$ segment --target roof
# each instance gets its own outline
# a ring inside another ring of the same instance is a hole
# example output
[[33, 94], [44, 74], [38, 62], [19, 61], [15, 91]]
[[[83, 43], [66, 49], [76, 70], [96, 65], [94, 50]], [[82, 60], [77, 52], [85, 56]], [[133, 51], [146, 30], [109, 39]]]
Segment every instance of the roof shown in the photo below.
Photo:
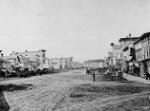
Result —
[[140, 38], [138, 37], [127, 37], [125, 38], [121, 38], [120, 37], [119, 42], [123, 41], [132, 40], [136, 40]]
[[84, 63], [95, 63], [104, 62], [104, 60], [102, 59], [97, 59], [95, 60], [88, 60]]
[[142, 34], [137, 41], [134, 42], [134, 44], [138, 43], [138, 42], [147, 37], [150, 36], [150, 32], [145, 32], [147, 33]]

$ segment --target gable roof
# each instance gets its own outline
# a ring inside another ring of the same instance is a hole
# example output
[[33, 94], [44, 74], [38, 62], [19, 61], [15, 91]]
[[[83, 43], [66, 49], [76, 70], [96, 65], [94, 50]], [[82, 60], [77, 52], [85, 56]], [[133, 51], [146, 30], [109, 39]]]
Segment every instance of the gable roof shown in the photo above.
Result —
[[147, 33], [142, 34], [137, 41], [134, 42], [134, 44], [138, 43], [138, 42], [147, 37], [150, 36], [150, 32], [145, 32]]
[[132, 40], [136, 40], [140, 38], [138, 37], [127, 37], [125, 38], [121, 38], [120, 37], [119, 42], [123, 41]]

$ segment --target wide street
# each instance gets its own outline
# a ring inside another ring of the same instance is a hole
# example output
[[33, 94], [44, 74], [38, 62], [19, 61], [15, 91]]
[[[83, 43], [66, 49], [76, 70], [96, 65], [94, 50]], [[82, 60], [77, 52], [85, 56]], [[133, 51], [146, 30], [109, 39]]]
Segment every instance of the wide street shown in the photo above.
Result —
[[7, 81], [3, 81], [1, 82], [5, 97], [10, 107], [10, 111], [127, 111], [125, 110], [132, 111], [150, 111], [149, 103], [150, 104], [149, 98], [150, 91], [150, 85], [142, 84], [133, 82], [123, 81], [115, 81], [105, 80], [101, 75], [96, 75], [96, 82], [92, 82], [92, 75], [85, 75], [85, 70], [73, 70], [71, 71], [66, 71], [58, 73], [48, 74], [40, 76], [36, 76], [27, 78], [15, 79], [11, 79]]

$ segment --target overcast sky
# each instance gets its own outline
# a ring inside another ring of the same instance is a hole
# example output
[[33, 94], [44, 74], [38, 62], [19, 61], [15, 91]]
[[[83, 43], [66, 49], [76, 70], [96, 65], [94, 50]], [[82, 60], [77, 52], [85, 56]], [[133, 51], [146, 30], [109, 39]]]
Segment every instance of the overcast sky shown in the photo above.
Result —
[[150, 0], [0, 0], [0, 47], [6, 55], [14, 51], [34, 50], [45, 49], [47, 50], [47, 57], [67, 57], [72, 56], [78, 60], [104, 58], [102, 57], [107, 56], [107, 54], [110, 49], [110, 43], [113, 42], [118, 43], [118, 39], [122, 37], [126, 37], [130, 32], [134, 36], [140, 36], [142, 33], [150, 31]]

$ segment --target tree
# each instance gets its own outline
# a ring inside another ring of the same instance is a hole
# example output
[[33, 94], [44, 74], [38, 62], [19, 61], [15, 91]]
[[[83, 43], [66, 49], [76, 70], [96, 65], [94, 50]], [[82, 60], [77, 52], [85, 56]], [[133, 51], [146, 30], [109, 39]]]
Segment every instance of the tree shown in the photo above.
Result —
[[131, 68], [133, 69], [130, 70], [133, 75], [135, 72], [135, 65], [136, 57], [135, 48], [131, 47], [130, 50], [130, 55], [131, 57], [130, 62], [134, 63], [133, 64]]
[[130, 61], [132, 61], [136, 60], [136, 57], [135, 50], [132, 46], [130, 49], [130, 53], [131, 59]]

